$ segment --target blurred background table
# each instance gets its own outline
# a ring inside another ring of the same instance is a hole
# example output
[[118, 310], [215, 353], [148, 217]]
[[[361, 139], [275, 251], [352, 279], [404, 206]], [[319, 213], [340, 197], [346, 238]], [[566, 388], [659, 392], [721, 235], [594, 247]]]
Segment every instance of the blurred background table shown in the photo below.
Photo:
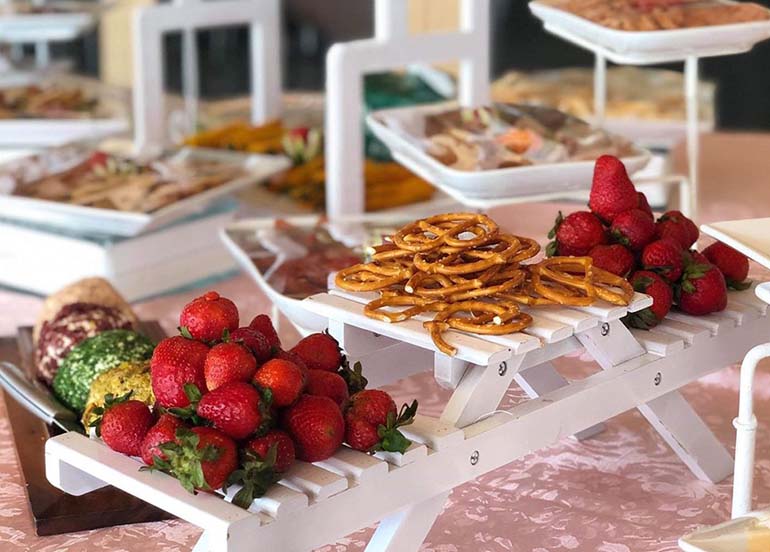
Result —
[[[675, 550], [677, 538], [703, 524], [715, 524], [729, 517], [731, 479], [717, 486], [697, 481], [638, 413], [634, 410], [611, 420], [605, 432], [586, 442], [567, 440], [486, 475], [453, 491], [444, 512], [426, 539], [425, 550], [461, 550], [619, 552], [661, 552]], [[198, 538], [198, 530], [181, 521], [140, 524], [44, 538], [35, 536], [3, 405], [0, 400], [0, 550], [26, 550], [146, 550], [149, 543], [157, 551], [189, 550]], [[770, 134], [716, 133], [703, 136], [700, 222], [764, 216], [770, 203], [767, 170], [770, 153]], [[738, 370], [733, 366], [688, 386], [683, 393], [719, 437], [732, 451], [734, 438], [731, 421], [737, 411]], [[577, 210], [580, 204], [540, 204], [518, 205], [497, 210], [492, 216], [517, 232], [544, 241], [556, 209]], [[0, 335], [14, 335], [17, 326], [33, 323], [42, 299], [0, 288]], [[398, 401], [417, 396], [425, 413], [438, 416], [449, 394], [437, 387], [429, 371], [389, 389]], [[212, 284], [221, 294], [238, 299], [244, 320], [270, 309], [267, 299], [245, 275], [238, 275]], [[170, 333], [178, 325], [174, 315], [203, 289], [192, 289], [142, 302], [135, 307], [142, 319], [158, 319]], [[758, 432], [757, 504], [770, 504], [770, 435], [767, 424], [760, 424]], [[770, 364], [758, 376], [757, 410], [759, 419], [770, 419]], [[593, 363], [578, 356], [561, 360], [556, 367], [569, 378], [579, 378], [598, 369]], [[322, 549], [340, 551], [363, 549], [371, 532], [370, 528]], [[680, 147], [674, 153], [674, 165], [683, 170], [685, 155]], [[513, 388], [507, 396], [505, 407], [524, 398]], [[295, 338], [285, 323], [281, 334], [288, 342]], [[754, 276], [769, 276], [756, 270]]]

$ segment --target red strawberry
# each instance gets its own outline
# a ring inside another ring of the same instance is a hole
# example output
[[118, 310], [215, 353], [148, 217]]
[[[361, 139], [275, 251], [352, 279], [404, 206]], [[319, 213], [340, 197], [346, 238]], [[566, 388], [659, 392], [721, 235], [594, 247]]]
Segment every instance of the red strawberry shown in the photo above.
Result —
[[275, 471], [282, 473], [287, 471], [295, 461], [295, 447], [293, 442], [286, 432], [279, 430], [271, 430], [263, 436], [253, 438], [247, 443], [245, 448], [252, 451], [258, 455], [263, 459], [267, 458], [270, 448], [276, 446], [276, 459], [274, 467]]
[[549, 232], [548, 237], [556, 240], [548, 245], [546, 251], [549, 256], [557, 255], [585, 256], [594, 246], [606, 243], [606, 232], [600, 220], [592, 213], [585, 211], [572, 213], [565, 218], [560, 211], [553, 229]]
[[619, 276], [625, 277], [633, 270], [635, 263], [634, 255], [624, 246], [620, 244], [614, 244], [610, 245], [597, 245], [588, 253], [592, 259], [593, 265]]
[[393, 400], [386, 392], [379, 390], [364, 390], [351, 397], [349, 406], [345, 413], [346, 427], [346, 442], [354, 449], [368, 452], [379, 450], [404, 453], [411, 443], [398, 429], [412, 422], [417, 409], [417, 402], [413, 401], [412, 406], [404, 405], [398, 414]]
[[327, 333], [318, 333], [307, 336], [297, 343], [290, 351], [299, 356], [310, 370], [323, 370], [332, 372], [336, 372], [340, 367], [342, 363], [342, 356], [340, 351], [338, 342]]
[[264, 314], [256, 316], [249, 324], [250, 328], [260, 333], [265, 337], [272, 348], [277, 349], [281, 349], [281, 342], [274, 327], [270, 318]]
[[253, 355], [241, 344], [232, 342], [226, 342], [215, 345], [208, 353], [205, 361], [204, 372], [207, 388], [211, 391], [226, 383], [238, 381], [243, 382], [250, 381], [257, 369], [257, 363]]
[[641, 262], [645, 270], [649, 270], [659, 274], [670, 283], [674, 283], [681, 277], [684, 266], [683, 251], [679, 243], [671, 239], [663, 239], [652, 242], [645, 247], [642, 254]]
[[679, 292], [678, 303], [681, 310], [692, 315], [703, 315], [724, 310], [727, 305], [727, 288], [724, 276], [716, 266], [709, 264], [689, 264], [685, 270]]
[[211, 422], [225, 434], [237, 440], [243, 439], [251, 435], [259, 428], [263, 421], [262, 399], [258, 390], [248, 383], [238, 382], [227, 383], [208, 393], [201, 398], [197, 406], [197, 415]]
[[137, 400], [126, 400], [130, 394], [114, 400], [111, 395], [107, 395], [104, 409], [95, 411], [102, 414], [101, 418], [96, 420], [97, 433], [110, 448], [118, 452], [132, 456], [140, 456], [142, 443], [154, 421], [153, 415], [146, 404]]
[[724, 276], [728, 287], [739, 290], [747, 289], [752, 283], [746, 281], [748, 276], [749, 268], [749, 258], [738, 251], [720, 242], [715, 242], [703, 251], [703, 256], [720, 270]]
[[633, 251], [641, 251], [646, 245], [652, 241], [655, 233], [655, 224], [643, 211], [636, 209], [632, 209], [616, 216], [609, 231], [614, 239], [630, 248]]
[[225, 334], [238, 329], [239, 317], [237, 307], [231, 300], [222, 297], [216, 292], [210, 291], [187, 304], [183, 309], [180, 315], [179, 322], [182, 332], [187, 333], [193, 338], [200, 341], [211, 342], [222, 339]]
[[682, 225], [670, 220], [663, 221], [659, 220], [656, 224], [656, 228], [655, 239], [670, 239], [678, 243], [683, 249], [687, 250], [691, 246], [687, 229]]
[[589, 206], [592, 212], [609, 225], [619, 214], [637, 208], [639, 204], [639, 199], [636, 191], [628, 176], [625, 166], [617, 157], [605, 155], [598, 158], [595, 165], [593, 180], [589, 201]]
[[703, 254], [695, 250], [690, 250], [685, 253], [685, 265], [696, 264], [701, 264], [705, 265], [712, 264]]
[[629, 314], [625, 320], [629, 326], [642, 329], [649, 329], [658, 325], [668, 314], [671, 308], [673, 300], [673, 292], [670, 284], [657, 274], [653, 272], [643, 270], [635, 272], [629, 280], [636, 291], [651, 296], [653, 300], [653, 305], [641, 311]]
[[176, 430], [186, 426], [184, 422], [179, 418], [170, 414], [164, 413], [160, 417], [156, 423], [149, 430], [142, 442], [141, 447], [141, 457], [145, 464], [149, 465], [153, 465], [153, 461], [156, 456], [162, 460], [167, 460], [166, 455], [160, 450], [159, 445], [166, 443], [175, 442], [176, 436]]
[[275, 351], [273, 358], [278, 359], [285, 360], [291, 362], [295, 364], [306, 373], [309, 369], [304, 360], [300, 356], [293, 352], [281, 350]]
[[699, 240], [699, 230], [693, 221], [685, 216], [679, 211], [667, 211], [663, 216], [660, 217], [659, 222], [669, 222], [682, 227], [687, 238], [687, 243], [682, 246], [686, 249], [688, 249]]
[[308, 370], [307, 385], [305, 391], [308, 395], [323, 396], [330, 398], [342, 408], [342, 407], [349, 397], [348, 387], [344, 378], [337, 373], [320, 370]]
[[160, 469], [174, 475], [186, 490], [192, 493], [198, 490], [210, 491], [222, 488], [230, 476], [238, 466], [238, 454], [235, 442], [225, 434], [213, 428], [205, 427], [196, 427], [189, 429], [183, 427], [176, 430], [176, 441], [158, 445], [167, 459], [156, 458], [152, 469]]
[[204, 366], [209, 347], [200, 342], [185, 338], [181, 336], [175, 336], [161, 341], [154, 350], [151, 362], [151, 370], [152, 388], [158, 404], [166, 408], [189, 406], [190, 402], [184, 388], [186, 383], [194, 385], [204, 394], [207, 390], [204, 374]]
[[245, 347], [253, 354], [258, 364], [262, 363], [270, 359], [273, 353], [272, 348], [267, 338], [261, 333], [249, 327], [243, 327], [237, 329], [230, 334], [230, 341], [242, 344]]
[[637, 208], [642, 211], [648, 214], [650, 218], [654, 220], [654, 214], [650, 206], [645, 194], [642, 192], [637, 192], [638, 202]]
[[272, 359], [260, 367], [253, 376], [253, 383], [265, 389], [270, 389], [272, 394], [272, 405], [280, 408], [288, 406], [298, 399], [306, 383], [305, 372], [295, 364], [289, 361], [278, 359]]
[[284, 428], [292, 438], [295, 444], [298, 459], [310, 462], [323, 460], [333, 455], [343, 442], [345, 431], [345, 424], [341, 411], [334, 401], [326, 397], [303, 395], [296, 403], [284, 411], [282, 421]]

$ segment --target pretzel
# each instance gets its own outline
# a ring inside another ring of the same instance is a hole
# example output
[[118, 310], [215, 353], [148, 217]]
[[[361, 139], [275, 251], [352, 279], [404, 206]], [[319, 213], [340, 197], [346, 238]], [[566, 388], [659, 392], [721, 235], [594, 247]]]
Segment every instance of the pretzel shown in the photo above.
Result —
[[449, 356], [456, 354], [456, 350], [444, 338], [445, 331], [452, 330], [481, 335], [505, 335], [523, 330], [532, 323], [532, 316], [520, 311], [520, 305], [535, 307], [547, 305], [589, 306], [599, 299], [626, 306], [635, 293], [628, 281], [595, 267], [589, 257], [556, 257], [533, 264], [521, 264], [534, 258], [541, 250], [536, 240], [499, 232], [499, 227], [487, 216], [469, 213], [453, 213], [430, 217], [410, 223], [396, 232], [389, 241], [370, 249], [371, 263], [352, 266], [337, 273], [335, 280], [337, 287], [356, 292], [378, 291], [381, 296], [364, 306], [366, 316], [389, 323], [397, 323], [433, 312], [432, 319], [423, 322], [438, 349]]

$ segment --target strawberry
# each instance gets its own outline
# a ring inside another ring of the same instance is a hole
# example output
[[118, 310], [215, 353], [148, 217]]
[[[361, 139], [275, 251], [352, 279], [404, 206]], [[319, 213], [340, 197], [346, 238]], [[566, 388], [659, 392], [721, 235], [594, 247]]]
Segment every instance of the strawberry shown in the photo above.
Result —
[[127, 394], [117, 398], [110, 394], [105, 396], [105, 406], [94, 409], [94, 412], [102, 416], [92, 422], [91, 426], [96, 428], [97, 433], [110, 448], [118, 452], [132, 456], [140, 456], [142, 442], [154, 421], [153, 416], [148, 406], [143, 402], [136, 400], [128, 400], [132, 392], [128, 392]]
[[654, 220], [654, 214], [650, 206], [645, 194], [642, 192], [637, 192], [638, 202], [637, 208], [642, 211], [648, 214], [651, 219]]
[[261, 395], [258, 390], [248, 383], [238, 382], [229, 382], [208, 393], [201, 398], [197, 406], [197, 415], [213, 423], [215, 427], [230, 437], [237, 440], [243, 439], [254, 433], [262, 424], [264, 416], [264, 408]]
[[175, 442], [177, 429], [186, 427], [185, 423], [179, 418], [170, 414], [164, 413], [160, 417], [156, 423], [149, 430], [145, 436], [141, 444], [141, 456], [144, 463], [151, 466], [154, 462], [155, 456], [161, 460], [166, 460], [167, 458], [164, 453], [160, 450], [159, 446], [165, 443], [171, 442]]
[[342, 363], [342, 356], [340, 351], [338, 342], [327, 333], [318, 333], [307, 336], [297, 343], [290, 351], [299, 356], [304, 362], [307, 367], [312, 370], [314, 369], [335, 372], [339, 369]]
[[345, 424], [341, 411], [334, 401], [326, 397], [303, 395], [295, 404], [286, 409], [283, 413], [282, 421], [283, 427], [292, 438], [295, 443], [297, 458], [304, 461], [313, 462], [323, 460], [333, 455], [343, 442], [345, 434]]
[[605, 155], [598, 158], [595, 164], [592, 186], [589, 199], [589, 206], [592, 212], [608, 225], [614, 222], [615, 217], [624, 212], [638, 208], [639, 204], [639, 199], [636, 191], [628, 176], [626, 169], [622, 162], [614, 156]]
[[281, 349], [281, 342], [274, 327], [270, 318], [265, 313], [257, 316], [249, 323], [249, 328], [250, 328], [262, 334], [267, 340], [272, 349]]
[[635, 272], [629, 280], [636, 291], [651, 296], [653, 300], [653, 305], [641, 311], [629, 314], [624, 320], [628, 326], [641, 329], [649, 329], [658, 325], [668, 314], [671, 308], [673, 300], [673, 292], [669, 283], [656, 273], [643, 270]]
[[624, 246], [620, 244], [612, 244], [610, 245], [598, 245], [591, 249], [588, 255], [592, 258], [593, 265], [597, 267], [622, 277], [626, 277], [633, 269], [635, 264], [635, 259], [633, 254]]
[[203, 343], [179, 336], [163, 339], [156, 347], [151, 360], [151, 376], [153, 392], [159, 405], [166, 408], [179, 407], [185, 407], [191, 404], [184, 388], [186, 384], [192, 384], [205, 394], [207, 390], [204, 369], [205, 361], [210, 348]]
[[230, 333], [229, 341], [239, 343], [248, 349], [254, 356], [256, 360], [260, 364], [270, 359], [273, 353], [272, 348], [267, 338], [261, 333], [249, 327], [241, 327]]
[[683, 243], [683, 248], [688, 249], [698, 241], [699, 237], [699, 231], [697, 225], [690, 219], [685, 216], [679, 211], [673, 210], [665, 213], [660, 218], [658, 222], [661, 223], [672, 223], [683, 228], [686, 239], [686, 243]]
[[653, 271], [657, 273], [670, 283], [675, 283], [681, 277], [684, 267], [683, 251], [679, 243], [671, 239], [661, 239], [648, 244], [644, 249], [642, 253], [641, 262], [645, 270]]
[[258, 455], [263, 459], [267, 458], [270, 448], [276, 446], [276, 458], [274, 468], [277, 472], [282, 473], [287, 471], [295, 461], [295, 447], [293, 442], [287, 433], [280, 430], [275, 429], [270, 431], [263, 436], [253, 438], [246, 444], [245, 448], [252, 451]]
[[308, 395], [323, 396], [331, 398], [341, 409], [349, 397], [348, 385], [343, 377], [336, 373], [319, 370], [308, 370], [307, 385], [305, 391]]
[[585, 211], [571, 213], [565, 218], [560, 211], [554, 225], [548, 235], [549, 239], [556, 239], [546, 247], [546, 253], [550, 256], [557, 255], [585, 256], [594, 246], [606, 243], [606, 232], [600, 220], [592, 213]]
[[727, 304], [727, 288], [724, 276], [716, 266], [709, 264], [700, 264], [692, 263], [686, 267], [678, 293], [678, 303], [681, 310], [692, 315], [703, 315], [724, 310]]
[[346, 441], [353, 449], [369, 452], [380, 450], [404, 453], [411, 443], [398, 429], [413, 422], [417, 407], [417, 402], [413, 401], [411, 405], [404, 404], [399, 414], [393, 400], [387, 393], [381, 390], [364, 390], [351, 397], [349, 406], [345, 413], [346, 427]]
[[257, 368], [256, 358], [241, 344], [233, 342], [224, 342], [216, 345], [208, 352], [204, 366], [204, 373], [207, 389], [211, 391], [226, 383], [238, 381], [247, 383], [252, 378]]
[[752, 283], [747, 280], [749, 269], [749, 258], [738, 251], [720, 242], [715, 242], [703, 251], [703, 256], [720, 270], [724, 276], [727, 284], [729, 288], [739, 290], [747, 289]]
[[275, 352], [273, 358], [278, 359], [285, 360], [293, 363], [299, 367], [305, 374], [309, 369], [304, 360], [298, 355], [290, 351], [285, 351], [280, 349]]
[[609, 232], [616, 241], [628, 247], [633, 251], [641, 251], [646, 245], [652, 241], [655, 233], [655, 223], [642, 211], [637, 209], [633, 209], [617, 215], [614, 219]]
[[221, 488], [238, 466], [238, 454], [235, 442], [222, 432], [210, 427], [195, 427], [191, 429], [183, 427], [176, 430], [174, 442], [164, 443], [158, 446], [165, 458], [156, 457], [153, 466], [145, 469], [159, 469], [171, 474], [177, 478], [185, 489], [192, 493], [198, 490], [211, 491]]
[[298, 399], [306, 383], [305, 372], [292, 362], [280, 359], [272, 359], [260, 367], [253, 376], [253, 383], [264, 389], [270, 389], [272, 396], [272, 405], [280, 408], [288, 406]]
[[678, 243], [685, 250], [689, 249], [690, 245], [689, 235], [687, 229], [682, 225], [671, 220], [659, 220], [656, 225], [655, 239], [670, 239]]
[[695, 250], [691, 250], [686, 252], [685, 253], [685, 266], [692, 264], [701, 264], [705, 265], [712, 264], [702, 253]]
[[210, 291], [202, 296], [195, 299], [186, 305], [181, 312], [179, 320], [180, 330], [184, 336], [206, 342], [212, 342], [220, 340], [228, 333], [238, 329], [239, 317], [237, 307], [231, 300], [222, 297], [216, 292]]

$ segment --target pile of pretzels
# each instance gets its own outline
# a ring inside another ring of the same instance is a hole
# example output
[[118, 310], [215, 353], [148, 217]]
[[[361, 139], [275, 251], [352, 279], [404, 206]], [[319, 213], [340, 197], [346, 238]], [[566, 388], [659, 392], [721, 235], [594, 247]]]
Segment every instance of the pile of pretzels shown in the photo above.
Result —
[[337, 287], [351, 292], [378, 292], [379, 296], [364, 307], [366, 316], [392, 324], [431, 313], [433, 318], [424, 322], [437, 348], [452, 357], [458, 351], [444, 340], [444, 333], [451, 329], [482, 335], [505, 335], [523, 330], [532, 324], [532, 317], [521, 309], [522, 305], [533, 307], [544, 305], [588, 306], [600, 299], [616, 305], [628, 305], [635, 291], [625, 279], [593, 266], [589, 257], [556, 257], [528, 264], [540, 251], [540, 245], [532, 239], [504, 233], [492, 219], [482, 214], [468, 213], [453, 213], [434, 216], [410, 223], [399, 230], [383, 244], [373, 248], [370, 262], [349, 267], [337, 273], [335, 281]]

